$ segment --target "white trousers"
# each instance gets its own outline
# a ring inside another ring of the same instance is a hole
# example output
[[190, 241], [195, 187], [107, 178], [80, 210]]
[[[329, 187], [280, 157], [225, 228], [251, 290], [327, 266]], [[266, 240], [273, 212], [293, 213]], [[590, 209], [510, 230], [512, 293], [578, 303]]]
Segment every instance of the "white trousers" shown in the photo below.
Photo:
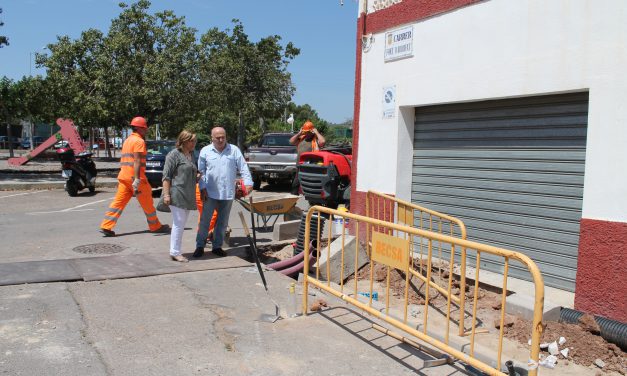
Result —
[[173, 223], [171, 231], [170, 248], [170, 256], [176, 256], [181, 255], [181, 247], [182, 239], [184, 228], [190, 212], [190, 210], [180, 208], [170, 205], [171, 212], [173, 220]]

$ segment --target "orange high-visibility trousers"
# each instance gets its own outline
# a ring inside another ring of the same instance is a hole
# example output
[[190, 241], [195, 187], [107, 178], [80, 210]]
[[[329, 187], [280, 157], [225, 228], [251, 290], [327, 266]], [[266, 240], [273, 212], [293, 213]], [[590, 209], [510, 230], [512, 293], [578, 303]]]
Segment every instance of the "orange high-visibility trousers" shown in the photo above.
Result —
[[[125, 207], [133, 196], [133, 189], [132, 185], [133, 179], [118, 179], [119, 183], [116, 195], [105, 214], [105, 217], [101, 224], [101, 228], [109, 230], [113, 230]], [[161, 227], [153, 202], [151, 185], [145, 179], [141, 179], [140, 184], [138, 188], [139, 192], [136, 197], [145, 214], [150, 231], [158, 231]]]
[[[201, 199], [200, 192], [198, 184], [196, 186], [196, 201], [198, 212], [199, 212], [198, 223], [200, 223], [200, 219], [204, 204], [202, 200]], [[209, 230], [209, 234], [211, 234], [214, 229], [215, 225], [217, 221], [217, 210], [214, 210], [214, 212], [211, 219]]]

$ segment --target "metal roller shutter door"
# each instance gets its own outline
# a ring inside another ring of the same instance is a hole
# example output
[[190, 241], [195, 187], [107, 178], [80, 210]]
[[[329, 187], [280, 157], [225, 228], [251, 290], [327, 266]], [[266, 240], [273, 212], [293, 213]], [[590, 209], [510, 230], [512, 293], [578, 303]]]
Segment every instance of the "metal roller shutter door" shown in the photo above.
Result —
[[[468, 239], [525, 253], [535, 261], [541, 270], [546, 285], [574, 291], [583, 190], [588, 106], [588, 92], [422, 107], [415, 108], [415, 125], [412, 188], [412, 202], [461, 218], [465, 222], [468, 232]], [[493, 258], [484, 258], [482, 254], [482, 268], [502, 273], [502, 265]], [[530, 280], [528, 272], [519, 264], [513, 263], [510, 275]]]

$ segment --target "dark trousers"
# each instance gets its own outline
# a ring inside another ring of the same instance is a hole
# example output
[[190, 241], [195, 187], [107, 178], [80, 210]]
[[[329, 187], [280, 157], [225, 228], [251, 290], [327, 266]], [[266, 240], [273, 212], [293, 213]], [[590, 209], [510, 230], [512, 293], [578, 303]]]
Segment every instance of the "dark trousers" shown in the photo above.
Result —
[[300, 185], [299, 179], [298, 172], [297, 172], [294, 177], [291, 187], [291, 194], [296, 195], [300, 194], [299, 193], [299, 189]]

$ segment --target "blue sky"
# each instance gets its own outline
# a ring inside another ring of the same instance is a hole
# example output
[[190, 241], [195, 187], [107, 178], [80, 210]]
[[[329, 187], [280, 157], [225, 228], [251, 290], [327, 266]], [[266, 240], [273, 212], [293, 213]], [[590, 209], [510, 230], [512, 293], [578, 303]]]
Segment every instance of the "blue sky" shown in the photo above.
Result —
[[[281, 35], [284, 45], [291, 40], [302, 52], [288, 67], [296, 87], [294, 102], [300, 105], [308, 103], [327, 121], [339, 123], [352, 117], [353, 113], [357, 4], [356, 0], [345, 0], [342, 7], [339, 0], [152, 0], [151, 11], [171, 9], [179, 16], [184, 16], [187, 24], [202, 33], [214, 26], [222, 30], [232, 27], [231, 19], [239, 18], [252, 42], [270, 35]], [[0, 49], [0, 75], [18, 80], [25, 75], [45, 74], [43, 70], [37, 69], [31, 59], [34, 52], [41, 52], [47, 44], [56, 42], [56, 35], [67, 35], [74, 39], [80, 36], [81, 31], [94, 27], [107, 33], [111, 20], [119, 14], [118, 0], [0, 0], [0, 8], [4, 9], [0, 17], [4, 24], [0, 29], [0, 35], [8, 36], [10, 45]]]

